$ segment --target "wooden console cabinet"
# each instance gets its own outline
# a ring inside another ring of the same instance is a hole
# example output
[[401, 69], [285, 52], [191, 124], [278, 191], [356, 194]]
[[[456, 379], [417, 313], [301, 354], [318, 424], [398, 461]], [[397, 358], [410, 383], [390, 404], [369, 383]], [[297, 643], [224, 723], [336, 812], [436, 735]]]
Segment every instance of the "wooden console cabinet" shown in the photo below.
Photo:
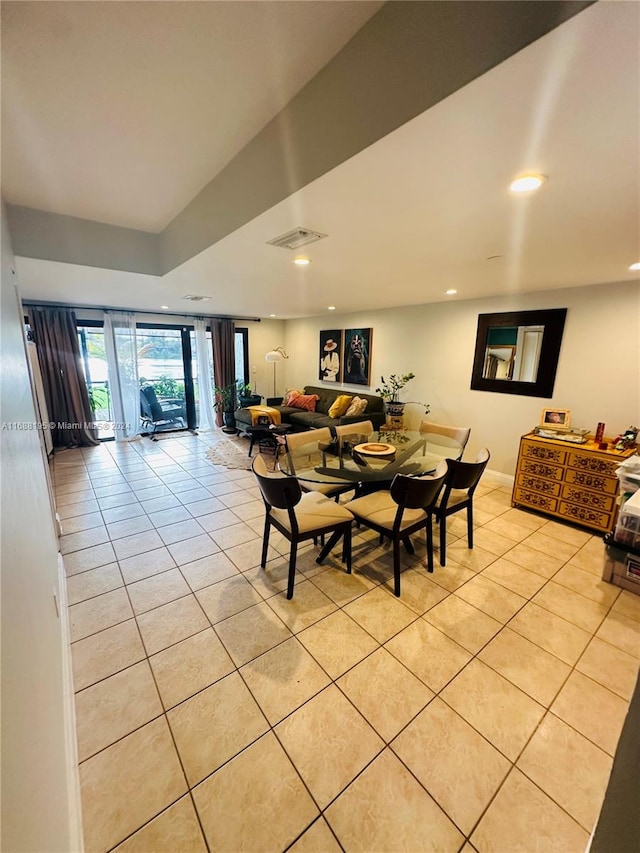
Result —
[[610, 532], [614, 526], [617, 507], [618, 480], [615, 473], [621, 462], [635, 453], [635, 448], [623, 451], [609, 450], [600, 450], [592, 439], [584, 444], [575, 444], [565, 441], [545, 438], [529, 433], [521, 438], [512, 499], [512, 505], [526, 507], [602, 533]]

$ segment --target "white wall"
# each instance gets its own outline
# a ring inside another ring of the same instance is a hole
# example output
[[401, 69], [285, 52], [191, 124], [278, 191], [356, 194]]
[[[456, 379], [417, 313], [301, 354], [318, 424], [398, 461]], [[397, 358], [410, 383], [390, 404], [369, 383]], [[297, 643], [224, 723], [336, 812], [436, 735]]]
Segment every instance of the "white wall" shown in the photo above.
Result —
[[[265, 362], [265, 356], [267, 352], [279, 346], [285, 347], [285, 331], [286, 323], [279, 320], [263, 320], [262, 322], [248, 324], [249, 334], [249, 366], [251, 383], [254, 390], [265, 398], [273, 396], [274, 381], [273, 364]], [[285, 382], [289, 360], [276, 363], [276, 393], [279, 397], [285, 390]]]
[[[441, 303], [345, 315], [331, 314], [327, 318], [287, 321], [285, 346], [291, 358], [285, 363], [287, 388], [318, 383], [318, 333], [320, 329], [373, 327], [371, 388], [359, 390], [375, 393], [381, 374], [414, 372], [417, 377], [406, 386], [402, 399], [423, 401], [431, 405], [430, 420], [472, 427], [466, 459], [486, 445], [492, 453], [491, 469], [513, 476], [520, 436], [538, 424], [542, 407], [549, 406], [571, 409], [573, 425], [595, 430], [598, 421], [604, 421], [608, 436], [614, 436], [632, 424], [640, 425], [640, 286], [635, 282], [534, 293], [516, 296]], [[548, 399], [470, 390], [478, 313], [555, 308], [568, 308], [553, 398]], [[417, 425], [422, 413], [418, 407], [408, 407], [409, 425]]]
[[[66, 637], [56, 610], [54, 594], [61, 603], [57, 543], [39, 437], [35, 431], [0, 430], [1, 472], [1, 527], [2, 763], [2, 827], [1, 848], [12, 853], [40, 851], [67, 853], [79, 848], [77, 801], [73, 777], [75, 763], [68, 750], [71, 698], [65, 687]], [[4, 214], [2, 218], [1, 323], [1, 423], [36, 421], [26, 359], [22, 319], [18, 308], [12, 255]]]

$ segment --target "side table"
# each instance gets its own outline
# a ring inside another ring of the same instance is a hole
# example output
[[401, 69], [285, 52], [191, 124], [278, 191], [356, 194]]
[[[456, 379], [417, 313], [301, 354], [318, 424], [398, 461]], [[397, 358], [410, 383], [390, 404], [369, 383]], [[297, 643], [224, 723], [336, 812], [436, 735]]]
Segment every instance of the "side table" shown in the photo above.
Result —
[[261, 450], [266, 450], [274, 453], [274, 467], [278, 456], [279, 449], [284, 443], [284, 437], [288, 433], [292, 431], [293, 427], [287, 424], [275, 425], [269, 425], [259, 424], [259, 425], [248, 427], [246, 431], [250, 437], [250, 445], [248, 454], [251, 458], [254, 446], [257, 442]]

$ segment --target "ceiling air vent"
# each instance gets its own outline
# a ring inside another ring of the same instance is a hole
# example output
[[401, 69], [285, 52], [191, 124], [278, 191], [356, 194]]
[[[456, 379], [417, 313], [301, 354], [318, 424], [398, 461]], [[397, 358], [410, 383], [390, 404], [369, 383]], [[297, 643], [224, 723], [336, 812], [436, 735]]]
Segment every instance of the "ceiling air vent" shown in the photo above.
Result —
[[304, 246], [315, 242], [329, 236], [309, 229], [298, 227], [293, 230], [266, 242], [271, 245], [292, 250], [296, 250]]
[[195, 295], [188, 294], [182, 297], [183, 299], [194, 302], [209, 301], [213, 298], [209, 296]]

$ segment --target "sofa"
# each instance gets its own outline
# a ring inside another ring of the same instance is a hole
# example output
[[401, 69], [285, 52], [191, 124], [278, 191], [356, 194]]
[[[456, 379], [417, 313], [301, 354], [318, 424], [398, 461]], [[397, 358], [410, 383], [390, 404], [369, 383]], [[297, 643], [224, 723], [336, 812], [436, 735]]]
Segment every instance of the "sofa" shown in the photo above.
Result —
[[[334, 427], [338, 425], [370, 420], [376, 430], [385, 423], [384, 400], [380, 397], [340, 388], [305, 386], [303, 390], [304, 395], [318, 395], [314, 412], [302, 408], [282, 405], [282, 398], [268, 398], [265, 404], [280, 411], [281, 423], [291, 425], [296, 432], [323, 427]], [[328, 413], [330, 408], [338, 396], [346, 394], [359, 397], [367, 402], [367, 407], [362, 414], [350, 416], [330, 417]], [[249, 409], [241, 408], [235, 411], [236, 428], [242, 433], [253, 425], [252, 413]]]

